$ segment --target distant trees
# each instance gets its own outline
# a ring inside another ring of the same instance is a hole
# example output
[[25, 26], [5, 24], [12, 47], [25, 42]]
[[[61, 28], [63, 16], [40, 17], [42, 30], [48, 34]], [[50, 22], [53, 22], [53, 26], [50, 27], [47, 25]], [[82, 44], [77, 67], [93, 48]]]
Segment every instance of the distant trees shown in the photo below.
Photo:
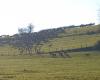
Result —
[[84, 24], [76, 25], [64, 26], [61, 28], [67, 29], [68, 28], [72, 28], [83, 27], [92, 26], [96, 24], [94, 23], [90, 23], [88, 24]]
[[13, 35], [13, 36], [10, 42], [10, 44], [19, 50], [21, 54], [24, 53], [28, 53], [26, 54], [32, 55], [32, 51], [34, 47], [34, 49], [35, 53], [40, 54], [41, 52], [42, 47], [43, 43], [45, 43], [49, 41], [49, 39], [56, 38], [57, 37], [59, 33], [63, 33], [64, 31], [64, 29], [60, 28], [51, 29], [45, 30], [43, 30], [39, 32], [33, 32], [33, 28], [35, 27], [31, 24], [29, 25], [25, 28], [19, 28], [18, 31], [20, 33]]
[[92, 26], [96, 24], [94, 23], [91, 23], [87, 24], [81, 24], [80, 27]]
[[11, 42], [13, 46], [17, 48], [20, 52], [22, 54], [24, 52], [25, 52], [31, 55], [32, 53], [33, 42], [34, 44], [33, 40], [34, 42], [33, 38], [34, 40], [32, 32], [33, 30], [33, 26], [31, 24], [26, 28], [22, 28], [18, 29], [19, 34], [14, 35], [13, 37], [13, 41]]

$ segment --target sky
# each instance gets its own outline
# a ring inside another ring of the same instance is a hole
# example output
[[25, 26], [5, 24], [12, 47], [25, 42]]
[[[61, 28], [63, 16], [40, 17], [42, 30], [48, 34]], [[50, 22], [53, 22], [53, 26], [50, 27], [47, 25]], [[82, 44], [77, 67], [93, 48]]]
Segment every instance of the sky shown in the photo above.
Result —
[[92, 22], [98, 24], [99, 20], [98, 19], [98, 11], [100, 7], [100, 0], [0, 0], [0, 35], [12, 35], [18, 33], [18, 28], [27, 27], [30, 23], [34, 25], [34, 31], [39, 31], [44, 29], [55, 28], [63, 26], [75, 25], [91, 23]]

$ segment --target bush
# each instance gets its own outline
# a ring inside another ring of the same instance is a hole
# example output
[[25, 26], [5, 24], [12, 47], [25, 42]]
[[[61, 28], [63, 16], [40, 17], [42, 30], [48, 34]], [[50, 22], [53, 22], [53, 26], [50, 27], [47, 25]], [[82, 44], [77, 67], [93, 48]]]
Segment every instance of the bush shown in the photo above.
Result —
[[98, 41], [95, 45], [95, 49], [100, 50], [100, 41]]
[[88, 53], [86, 53], [85, 56], [87, 56], [87, 57], [91, 55]]

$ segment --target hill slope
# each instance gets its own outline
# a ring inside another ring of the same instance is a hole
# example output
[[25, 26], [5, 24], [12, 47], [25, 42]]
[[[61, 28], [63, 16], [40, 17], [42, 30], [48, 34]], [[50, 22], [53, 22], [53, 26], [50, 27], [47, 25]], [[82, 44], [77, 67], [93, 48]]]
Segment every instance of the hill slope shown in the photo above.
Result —
[[100, 40], [100, 25], [96, 25], [92, 26], [81, 27], [71, 28], [67, 28], [66, 26], [65, 30], [64, 28], [65, 32], [58, 35], [58, 37], [54, 38], [51, 40], [50, 39], [48, 43], [44, 43], [43, 47], [42, 48], [43, 51], [48, 51], [46, 52], [51, 51], [60, 50], [64, 49], [63, 50], [76, 48], [80, 48], [87, 47], [95, 45], [96, 42]]
[[[39, 40], [40, 39], [44, 38], [43, 39], [45, 38], [49, 41], [44, 42], [46, 41], [42, 42], [43, 45], [42, 46], [41, 51], [46, 52], [56, 51], [63, 50], [71, 49], [80, 48], [90, 47], [95, 45], [96, 43], [96, 42], [100, 40], [100, 25], [91, 25], [93, 26], [89, 26], [79, 27], [81, 26], [75, 27], [62, 27], [55, 29], [51, 29], [45, 30], [35, 33], [32, 34], [35, 35], [35, 34], [38, 35]], [[0, 54], [5, 54], [3, 53], [9, 54], [9, 53], [11, 54], [18, 53], [18, 50], [15, 49], [6, 45], [7, 46], [0, 46]], [[1, 38], [0, 40], [4, 42], [5, 45], [6, 38], [5, 41]], [[34, 49], [33, 50], [34, 52]]]

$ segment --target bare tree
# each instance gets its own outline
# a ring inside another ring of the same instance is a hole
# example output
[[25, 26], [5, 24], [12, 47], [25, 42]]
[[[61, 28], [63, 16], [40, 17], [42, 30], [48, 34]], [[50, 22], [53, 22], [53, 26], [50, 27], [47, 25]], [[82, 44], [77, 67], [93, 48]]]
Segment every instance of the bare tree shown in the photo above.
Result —
[[32, 49], [34, 42], [33, 38], [34, 40], [32, 32], [33, 28], [33, 25], [30, 24], [27, 28], [22, 28], [18, 29], [19, 35], [18, 33], [15, 37], [14, 35], [13, 46], [14, 46], [19, 50], [22, 55], [23, 52], [27, 52], [26, 53], [31, 55], [32, 53]]

